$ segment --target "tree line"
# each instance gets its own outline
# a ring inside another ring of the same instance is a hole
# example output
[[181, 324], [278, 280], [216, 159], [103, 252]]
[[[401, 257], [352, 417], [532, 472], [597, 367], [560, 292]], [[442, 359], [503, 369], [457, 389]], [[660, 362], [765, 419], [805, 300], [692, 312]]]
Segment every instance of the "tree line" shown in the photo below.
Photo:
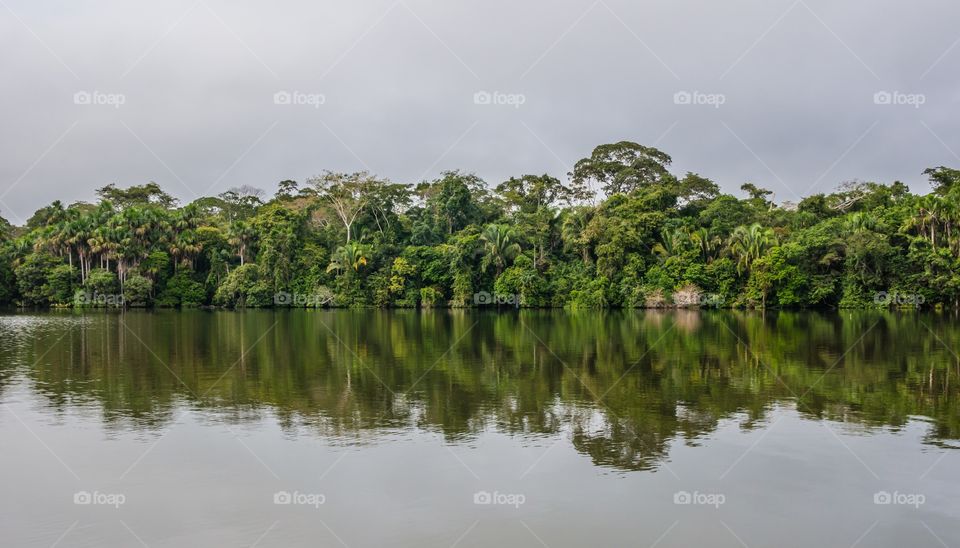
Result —
[[715, 182], [694, 172], [675, 176], [667, 153], [629, 141], [598, 146], [563, 180], [545, 174], [516, 176], [493, 187], [474, 175], [454, 170], [418, 184], [397, 183], [366, 173], [324, 173], [302, 182], [283, 180], [271, 198], [255, 187], [242, 187], [182, 205], [154, 182], [122, 189], [112, 184], [96, 190], [98, 202], [54, 203], [40, 209], [20, 228], [3, 221], [0, 230], [0, 304], [21, 306], [296, 307], [440, 307], [498, 306], [591, 308], [638, 307], [819, 307], [958, 306], [960, 302], [960, 171], [943, 166], [924, 170], [934, 191], [927, 195], [912, 194], [904, 183], [846, 182], [833, 193], [808, 196], [796, 203], [774, 204], [771, 191], [746, 182], [741, 197], [722, 193]]

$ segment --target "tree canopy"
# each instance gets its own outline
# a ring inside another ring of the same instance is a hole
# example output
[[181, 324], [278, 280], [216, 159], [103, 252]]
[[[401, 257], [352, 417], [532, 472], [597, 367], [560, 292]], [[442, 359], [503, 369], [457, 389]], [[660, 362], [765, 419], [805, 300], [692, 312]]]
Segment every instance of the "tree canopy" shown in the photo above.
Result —
[[433, 180], [411, 184], [394, 182], [368, 173], [325, 172], [302, 183], [283, 179], [272, 197], [253, 187], [240, 187], [182, 205], [155, 182], [123, 188], [110, 184], [96, 190], [97, 203], [51, 204], [40, 209], [20, 228], [0, 219], [0, 303], [27, 306], [217, 306], [240, 307], [303, 306], [394, 307], [470, 306], [510, 302], [517, 306], [586, 308], [683, 306], [796, 307], [958, 306], [960, 299], [960, 170], [939, 166], [924, 170], [934, 192], [915, 195], [902, 183], [847, 182], [832, 193], [807, 196], [797, 204], [776, 204], [770, 191], [754, 183], [743, 183], [740, 196], [722, 193], [714, 181], [697, 173], [672, 174], [670, 156], [655, 148], [625, 141], [602, 145], [578, 162], [565, 181], [546, 174], [523, 174], [492, 185], [470, 173], [449, 170]]

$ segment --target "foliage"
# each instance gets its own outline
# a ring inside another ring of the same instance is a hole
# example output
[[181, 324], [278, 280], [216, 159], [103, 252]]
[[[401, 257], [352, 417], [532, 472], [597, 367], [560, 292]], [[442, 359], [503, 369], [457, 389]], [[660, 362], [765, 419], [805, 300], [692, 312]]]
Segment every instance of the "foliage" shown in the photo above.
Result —
[[147, 306], [150, 302], [150, 298], [153, 286], [153, 282], [149, 279], [138, 274], [134, 274], [125, 281], [123, 292], [123, 301], [127, 306], [136, 307], [140, 307]]
[[197, 307], [203, 305], [207, 299], [206, 291], [202, 283], [192, 279], [190, 272], [180, 271], [167, 281], [166, 285], [162, 292], [157, 296], [156, 303], [159, 306], [170, 307]]
[[17, 288], [23, 304], [28, 305], [36, 305], [51, 303], [51, 293], [48, 281], [54, 270], [61, 266], [60, 260], [48, 254], [42, 253], [35, 253], [28, 256], [14, 271], [17, 283]]
[[[774, 203], [772, 193], [754, 183], [743, 183], [741, 196], [722, 194], [714, 181], [693, 172], [678, 176], [670, 172], [671, 156], [655, 148], [625, 141], [599, 146], [575, 165], [566, 182], [549, 175], [520, 174], [492, 187], [475, 175], [453, 170], [414, 185], [393, 182], [365, 173], [324, 173], [305, 182], [282, 181], [273, 199], [253, 187], [241, 187], [181, 205], [154, 182], [122, 189], [112, 184], [97, 190], [98, 203], [51, 204], [38, 210], [21, 228], [0, 219], [0, 304], [54, 306], [77, 304], [76, 295], [130, 295], [127, 305], [175, 307], [216, 306], [234, 307], [309, 306], [382, 307], [475, 306], [489, 294], [523, 307], [589, 308], [667, 306], [802, 307], [869, 307], [902, 305], [882, 298], [892, 292], [928, 306], [960, 306], [960, 171], [941, 166], [924, 171], [934, 192], [924, 196], [912, 194], [903, 183], [850, 182], [831, 193], [808, 196], [795, 205]], [[329, 298], [313, 299], [320, 287]]]

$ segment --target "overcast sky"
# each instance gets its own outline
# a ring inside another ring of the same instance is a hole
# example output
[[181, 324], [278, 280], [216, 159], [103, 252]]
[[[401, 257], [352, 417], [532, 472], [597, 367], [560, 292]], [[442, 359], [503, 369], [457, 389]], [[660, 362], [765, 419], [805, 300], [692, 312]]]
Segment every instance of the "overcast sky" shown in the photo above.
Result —
[[562, 177], [597, 144], [626, 140], [656, 146], [674, 157], [674, 172], [697, 171], [732, 192], [748, 180], [775, 191], [778, 202], [832, 189], [845, 180], [903, 181], [925, 193], [924, 167], [960, 164], [960, 134], [957, 130], [960, 63], [960, 3], [941, 0], [730, 0], [540, 0], [468, 2], [464, 0], [231, 1], [0, 0], [0, 113], [0, 213], [17, 224], [51, 200], [93, 200], [93, 189], [111, 182], [123, 186], [156, 180], [184, 201], [247, 183], [272, 192], [280, 179], [303, 180], [326, 169], [341, 171], [367, 170], [399, 182], [416, 182], [450, 169], [471, 170], [493, 185], [512, 175], [544, 172]]

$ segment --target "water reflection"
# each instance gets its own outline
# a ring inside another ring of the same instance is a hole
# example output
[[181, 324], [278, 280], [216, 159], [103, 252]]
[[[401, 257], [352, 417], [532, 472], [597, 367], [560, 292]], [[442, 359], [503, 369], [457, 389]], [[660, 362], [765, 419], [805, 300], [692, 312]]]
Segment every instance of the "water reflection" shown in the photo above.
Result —
[[97, 413], [109, 430], [159, 430], [172, 423], [182, 409], [198, 410], [211, 420], [241, 423], [274, 416], [291, 435], [310, 435], [365, 442], [398, 430], [415, 429], [438, 432], [454, 443], [491, 429], [522, 437], [568, 432], [574, 447], [598, 465], [633, 471], [658, 467], [674, 439], [693, 444], [716, 429], [721, 420], [743, 415], [743, 429], [763, 421], [772, 408], [788, 401], [804, 418], [842, 420], [865, 430], [903, 427], [912, 416], [931, 417], [926, 443], [952, 446], [960, 435], [957, 399], [960, 362], [951, 349], [960, 347], [960, 324], [952, 315], [873, 312], [813, 313], [667, 312], [592, 312], [526, 311], [497, 314], [472, 311], [361, 311], [52, 313], [0, 316], [0, 402], [11, 385], [25, 383], [51, 413]]

